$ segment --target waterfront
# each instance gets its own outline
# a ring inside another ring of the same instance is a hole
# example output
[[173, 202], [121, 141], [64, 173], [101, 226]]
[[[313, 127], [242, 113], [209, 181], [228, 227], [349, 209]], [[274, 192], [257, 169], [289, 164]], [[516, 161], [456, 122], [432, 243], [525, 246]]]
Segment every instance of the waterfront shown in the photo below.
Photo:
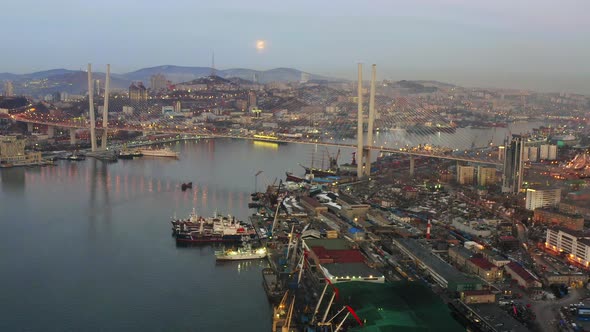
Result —
[[[216, 331], [220, 330], [265, 331], [270, 330], [270, 308], [261, 284], [261, 271], [266, 262], [232, 262], [216, 265], [212, 247], [177, 248], [171, 235], [169, 219], [175, 211], [180, 216], [186, 216], [194, 206], [200, 214], [210, 215], [216, 208], [223, 213], [232, 212], [242, 220], [248, 216], [247, 202], [254, 185], [254, 172], [259, 167], [280, 169], [297, 158], [282, 158], [274, 165], [269, 165], [276, 158], [276, 150], [257, 146], [247, 141], [209, 140], [194, 142], [180, 142], [171, 146], [181, 152], [181, 160], [145, 158], [108, 164], [92, 159], [80, 162], [59, 161], [55, 167], [10, 169], [1, 171], [0, 210], [2, 214], [0, 242], [1, 282], [3, 289], [0, 296], [3, 318], [0, 322], [0, 330], [55, 331], [106, 331], [110, 330], [175, 331]], [[180, 183], [193, 180], [195, 189], [181, 192]], [[301, 146], [291, 145], [288, 149], [300, 150]]]
[[[0, 295], [4, 319], [0, 321], [0, 330], [57, 331], [140, 330], [144, 331], [183, 330], [216, 331], [220, 330], [265, 331], [270, 329], [270, 308], [262, 288], [260, 271], [266, 266], [264, 262], [238, 262], [215, 264], [212, 247], [177, 248], [170, 234], [170, 218], [175, 212], [180, 217], [187, 215], [194, 206], [200, 214], [209, 215], [217, 209], [221, 214], [231, 212], [241, 220], [246, 220], [248, 213], [247, 204], [256, 182], [259, 190], [276, 178], [284, 178], [284, 171], [289, 169], [301, 174], [302, 170], [296, 163], [307, 163], [314, 146], [298, 144], [281, 145], [240, 140], [211, 140], [173, 142], [169, 147], [181, 153], [180, 160], [147, 157], [135, 160], [121, 160], [115, 164], [90, 159], [80, 162], [59, 161], [54, 167], [9, 169], [0, 171], [0, 227], [0, 262], [3, 272], [0, 277], [4, 290]], [[193, 181], [193, 189], [182, 192], [180, 184]], [[254, 175], [259, 169], [264, 171], [258, 177]]]

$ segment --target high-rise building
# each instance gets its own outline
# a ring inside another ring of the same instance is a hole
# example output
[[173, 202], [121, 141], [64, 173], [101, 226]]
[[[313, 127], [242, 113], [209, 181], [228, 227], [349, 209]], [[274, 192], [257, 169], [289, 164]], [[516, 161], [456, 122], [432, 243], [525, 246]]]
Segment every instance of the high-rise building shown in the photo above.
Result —
[[539, 147], [535, 146], [531, 146], [530, 148], [529, 146], [529, 151], [528, 157], [529, 155], [529, 161], [533, 162], [537, 162], [539, 157]]
[[556, 160], [557, 158], [557, 145], [556, 145], [545, 144], [540, 146], [540, 159], [545, 160]]
[[466, 185], [473, 185], [474, 179], [474, 167], [472, 166], [459, 166], [461, 165], [457, 166], [457, 180], [459, 184]]
[[492, 167], [487, 167], [479, 166], [478, 169], [478, 173], [477, 177], [479, 186], [488, 186], [495, 183], [496, 181], [496, 168]]
[[504, 161], [503, 184], [502, 191], [505, 192], [518, 193], [522, 187], [524, 166], [523, 168], [523, 160], [522, 156], [524, 151], [524, 143], [525, 139], [520, 135], [512, 135], [512, 139], [509, 145], [506, 144]]
[[94, 93], [96, 96], [100, 96], [101, 94], [100, 80], [99, 79], [95, 79], [93, 87], [94, 87]]
[[506, 147], [504, 146], [499, 146], [498, 149], [498, 159], [499, 161], [503, 161], [505, 157], [505, 151]]
[[561, 199], [561, 188], [535, 189], [529, 188], [526, 192], [526, 209], [533, 211], [537, 208], [548, 207], [556, 207], [559, 203]]
[[258, 108], [257, 107], [257, 101], [256, 94], [254, 91], [250, 91], [249, 93], [248, 100], [249, 108], [250, 110]]
[[147, 101], [147, 90], [143, 84], [142, 82], [135, 82], [130, 85], [129, 90], [129, 99], [134, 102], [143, 102]]
[[150, 88], [153, 93], [156, 93], [167, 89], [167, 80], [166, 78], [163, 74], [159, 73], [158, 74], [152, 75], [150, 79]]
[[10, 81], [6, 81], [4, 84], [4, 96], [9, 97], [14, 96], [14, 90], [13, 83]]

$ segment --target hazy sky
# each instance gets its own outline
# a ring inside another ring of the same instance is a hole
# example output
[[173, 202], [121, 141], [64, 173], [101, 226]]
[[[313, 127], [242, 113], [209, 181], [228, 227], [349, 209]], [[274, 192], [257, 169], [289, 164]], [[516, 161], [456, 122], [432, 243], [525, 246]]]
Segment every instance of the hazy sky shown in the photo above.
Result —
[[[221, 69], [239, 67], [261, 69], [292, 67], [314, 73], [353, 79], [358, 61], [378, 64], [379, 78], [404, 79], [433, 79], [467, 85], [506, 87], [590, 93], [590, 0], [458, 0], [221, 0], [210, 1], [188, 0], [149, 1], [143, 0], [5, 0], [1, 6], [2, 46], [0, 53], [0, 72], [22, 73], [55, 68], [79, 69], [91, 61], [97, 68], [111, 62], [114, 72], [126, 72], [145, 67], [167, 64], [194, 66], [210, 66], [211, 50], [215, 51], [215, 66]], [[267, 47], [262, 53], [256, 50], [256, 42], [265, 39]]]

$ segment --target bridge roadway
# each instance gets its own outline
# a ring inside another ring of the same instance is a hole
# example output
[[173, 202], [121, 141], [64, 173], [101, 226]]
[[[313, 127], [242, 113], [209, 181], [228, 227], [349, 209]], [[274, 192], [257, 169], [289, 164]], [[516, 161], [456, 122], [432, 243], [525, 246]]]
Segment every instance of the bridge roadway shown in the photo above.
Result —
[[[290, 138], [284, 137], [268, 139], [254, 137], [250, 135], [222, 134], [212, 132], [208, 130], [190, 130], [178, 128], [147, 128], [140, 126], [127, 126], [123, 127], [110, 127], [107, 129], [126, 131], [137, 131], [158, 133], [165, 134], [180, 134], [201, 135], [210, 138], [227, 138], [252, 140], [281, 143], [293, 143], [345, 148], [356, 149], [356, 144], [330, 142], [326, 142], [317, 140], [305, 140], [298, 138]], [[415, 157], [424, 157], [450, 160], [491, 165], [503, 165], [502, 162], [495, 159], [484, 159], [474, 158], [466, 155], [462, 156], [442, 154], [438, 154], [426, 151], [406, 151], [394, 148], [390, 148], [383, 146], [365, 146], [366, 149]], [[81, 129], [91, 129], [88, 125], [69, 122], [50, 122], [25, 118], [17, 116], [12, 116], [16, 121], [72, 129], [72, 128]], [[102, 127], [96, 127], [96, 129], [102, 129]]]

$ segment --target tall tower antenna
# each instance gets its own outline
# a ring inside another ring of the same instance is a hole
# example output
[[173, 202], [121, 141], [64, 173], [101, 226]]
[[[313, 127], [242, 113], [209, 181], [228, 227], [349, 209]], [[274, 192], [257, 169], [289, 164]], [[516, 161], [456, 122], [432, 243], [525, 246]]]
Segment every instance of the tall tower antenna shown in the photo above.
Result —
[[215, 76], [216, 75], [215, 62], [214, 50], [212, 50], [212, 57], [211, 72], [211, 76]]

